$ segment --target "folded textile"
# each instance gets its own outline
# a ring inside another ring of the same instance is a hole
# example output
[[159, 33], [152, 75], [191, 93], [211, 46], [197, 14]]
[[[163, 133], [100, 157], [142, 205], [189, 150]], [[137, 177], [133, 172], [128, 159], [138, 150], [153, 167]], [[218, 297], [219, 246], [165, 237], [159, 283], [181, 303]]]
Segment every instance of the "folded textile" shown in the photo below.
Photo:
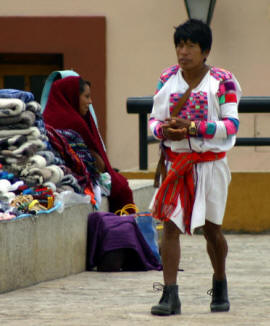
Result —
[[65, 165], [59, 165], [63, 171], [64, 173], [64, 175], [73, 174], [72, 170], [70, 168]]
[[24, 111], [25, 111], [25, 103], [19, 99], [14, 99], [0, 98], [0, 117], [2, 118], [7, 117], [16, 116], [20, 114]]
[[41, 169], [36, 167], [28, 170], [25, 169], [21, 172], [20, 177], [21, 178], [30, 186], [43, 185], [44, 183], [52, 178], [52, 171], [47, 168], [43, 168]]
[[30, 92], [14, 89], [1, 89], [0, 92], [0, 98], [16, 98], [21, 100], [26, 103], [31, 102], [29, 101], [34, 101], [34, 95]]
[[11, 213], [0, 213], [0, 221], [10, 220], [16, 218], [16, 215]]
[[92, 189], [92, 182], [90, 173], [87, 170], [86, 166], [82, 160], [78, 156], [72, 148], [67, 141], [64, 136], [57, 132], [53, 127], [46, 125], [47, 133], [54, 150], [58, 152], [64, 160], [66, 165], [71, 169], [73, 174], [79, 182], [80, 186], [84, 188], [88, 186]]
[[43, 180], [42, 176], [37, 174], [33, 174], [33, 175], [21, 176], [21, 177], [25, 182], [29, 187], [30, 185], [30, 187], [39, 185], [43, 184]]
[[[6, 179], [11, 181], [11, 183], [14, 178], [14, 174], [11, 173], [5, 170], [4, 171], [2, 170], [0, 173], [0, 179]], [[4, 170], [4, 167], [2, 167], [3, 168]]]
[[55, 156], [53, 152], [51, 151], [46, 150], [42, 151], [38, 151], [37, 154], [38, 155], [43, 157], [46, 161], [46, 165], [50, 165], [55, 163]]
[[37, 154], [29, 158], [29, 160], [28, 160], [26, 168], [30, 167], [33, 168], [33, 167], [42, 168], [46, 167], [47, 163], [46, 159], [42, 156]]
[[28, 140], [35, 139], [39, 139], [40, 135], [40, 131], [39, 130], [37, 127], [31, 127], [27, 129], [23, 129], [5, 130], [0, 130], [0, 138], [12, 137], [16, 135], [26, 135]]
[[12, 184], [11, 185], [9, 189], [9, 191], [14, 191], [18, 190], [18, 188], [24, 185], [24, 182], [21, 180], [19, 180]]
[[80, 134], [75, 131], [71, 129], [64, 130], [60, 129], [55, 130], [65, 138], [65, 139], [77, 155], [84, 163], [87, 169], [90, 174], [93, 184], [97, 184], [97, 180], [99, 179], [99, 172], [96, 166], [96, 160], [92, 155], [86, 145]]
[[[43, 170], [46, 171], [46, 163], [45, 159], [41, 156], [41, 159], [36, 160], [39, 155], [35, 155], [31, 157], [30, 158], [25, 165], [25, 168], [21, 171], [20, 176], [25, 177], [32, 174], [37, 173], [40, 175], [44, 175], [43, 174]], [[48, 176], [46, 180], [47, 180], [51, 177], [52, 173], [53, 172], [44, 172]], [[33, 157], [34, 159], [35, 160], [31, 161]], [[38, 164], [37, 162], [38, 160]], [[47, 174], [49, 173], [49, 175]]]
[[53, 174], [51, 170], [52, 169], [46, 168], [33, 168], [29, 170], [30, 174], [34, 173], [34, 171], [37, 175], [38, 174], [42, 176], [43, 180], [42, 185], [45, 181], [46, 182], [52, 179], [52, 174]]
[[57, 186], [62, 187], [65, 185], [67, 185], [73, 188], [76, 193], [83, 193], [83, 189], [80, 186], [77, 179], [72, 175], [71, 174], [67, 174], [69, 175], [65, 175], [62, 179], [61, 182], [58, 183]]
[[15, 197], [15, 196], [14, 192], [10, 192], [13, 190], [14, 186], [12, 188], [11, 182], [9, 180], [5, 179], [1, 179], [0, 182], [0, 201], [9, 202], [11, 202]]
[[15, 197], [16, 196], [15, 193], [11, 192], [6, 192], [4, 193], [0, 193], [0, 200], [6, 202], [10, 203]]
[[8, 150], [2, 150], [0, 151], [0, 155], [1, 155], [7, 158], [9, 157], [14, 158], [19, 158], [23, 156], [29, 158], [29, 157], [34, 155], [38, 150], [40, 150], [44, 149], [44, 143], [40, 140], [36, 139], [38, 140], [34, 140], [28, 141], [19, 147], [14, 150], [6, 149]]
[[1, 179], [0, 182], [0, 194], [2, 194], [8, 192], [11, 186], [11, 184], [9, 180], [5, 179]]
[[99, 187], [100, 185], [102, 195], [107, 196], [109, 196], [111, 192], [111, 177], [109, 173], [105, 172], [100, 174], [99, 183]]
[[32, 102], [28, 102], [26, 105], [26, 110], [32, 111], [32, 112], [36, 114], [37, 113], [41, 112], [41, 107], [39, 103], [35, 101], [30, 101]]
[[[19, 115], [14, 115], [2, 117], [0, 117], [0, 129], [17, 129], [12, 126], [22, 121], [21, 120], [21, 114], [17, 114]], [[18, 129], [20, 129], [19, 127]]]
[[0, 162], [2, 163], [6, 170], [17, 175], [18, 171], [20, 171], [24, 168], [26, 163], [28, 159], [29, 158], [25, 156], [17, 157], [7, 157], [4, 155], [0, 155]]
[[5, 201], [0, 201], [0, 212], [2, 213], [7, 211], [7, 209], [8, 211], [10, 207], [9, 203], [8, 203]]
[[61, 181], [64, 177], [64, 173], [62, 169], [59, 166], [55, 165], [49, 165], [51, 166], [47, 166], [47, 170], [48, 169], [52, 172], [52, 176], [51, 177], [48, 181], [55, 183], [56, 185], [61, 182]]
[[[35, 115], [33, 112], [29, 111], [23, 111], [19, 116], [15, 116], [7, 118], [1, 118], [0, 121], [1, 121], [0, 125], [0, 129], [3, 130], [8, 129], [6, 130], [15, 129], [27, 129], [35, 124]], [[6, 124], [5, 122], [6, 120]]]
[[35, 125], [39, 130], [41, 135], [47, 137], [47, 135], [45, 125], [43, 119], [43, 118], [40, 112], [36, 112], [35, 115], [36, 118]]
[[[0, 162], [3, 162], [3, 168], [7, 171], [11, 173], [16, 177], [18, 177], [20, 173], [20, 171], [24, 168], [27, 161], [27, 159], [20, 158], [20, 160], [17, 160], [12, 158], [10, 163], [9, 160], [10, 159], [1, 158], [0, 156]], [[21, 160], [23, 162], [17, 162]]]
[[16, 148], [22, 145], [23, 143], [27, 141], [27, 137], [23, 135], [16, 135], [14, 136], [0, 139], [0, 150], [3, 149], [13, 149], [14, 146]]
[[42, 185], [45, 186], [50, 189], [54, 192], [56, 192], [56, 188], [57, 189], [55, 184], [53, 182], [47, 181], [49, 182], [46, 182]]

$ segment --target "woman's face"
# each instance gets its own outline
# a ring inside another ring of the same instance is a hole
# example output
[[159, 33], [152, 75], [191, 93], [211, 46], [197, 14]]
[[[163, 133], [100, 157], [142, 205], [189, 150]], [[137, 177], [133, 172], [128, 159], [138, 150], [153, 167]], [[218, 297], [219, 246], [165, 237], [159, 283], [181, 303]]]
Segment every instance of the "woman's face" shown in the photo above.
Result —
[[85, 116], [89, 110], [89, 105], [92, 104], [91, 93], [89, 85], [85, 84], [84, 89], [84, 91], [80, 94], [79, 99], [79, 113], [83, 116]]
[[178, 62], [182, 69], [185, 70], [190, 70], [194, 68], [199, 67], [204, 63], [209, 53], [209, 51], [202, 51], [199, 44], [198, 43], [194, 43], [189, 40], [186, 41], [186, 42], [182, 40], [176, 47], [176, 51]]

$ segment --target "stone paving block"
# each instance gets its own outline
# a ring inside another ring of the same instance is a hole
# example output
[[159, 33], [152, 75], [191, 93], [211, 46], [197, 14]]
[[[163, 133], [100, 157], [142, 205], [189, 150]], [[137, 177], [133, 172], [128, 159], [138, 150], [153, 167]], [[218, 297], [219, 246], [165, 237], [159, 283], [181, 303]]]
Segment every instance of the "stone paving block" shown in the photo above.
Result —
[[210, 313], [209, 304], [211, 299], [206, 292], [211, 286], [212, 269], [205, 248], [205, 240], [201, 234], [191, 236], [181, 236], [182, 250], [182, 262], [180, 266], [184, 271], [179, 273], [178, 277], [182, 307], [182, 315], [166, 317], [151, 316], [150, 311], [151, 305], [158, 303], [161, 293], [153, 292], [152, 286], [153, 282], [162, 282], [162, 272], [153, 271], [145, 272], [121, 272], [117, 273], [85, 272], [59, 279], [42, 283], [0, 295], [0, 326], [89, 326], [148, 326], [215, 326], [270, 326], [270, 284], [269, 280], [270, 264], [268, 259], [270, 248], [270, 235], [232, 234], [226, 236], [229, 246], [229, 251], [227, 263], [227, 272], [231, 309], [229, 313]]

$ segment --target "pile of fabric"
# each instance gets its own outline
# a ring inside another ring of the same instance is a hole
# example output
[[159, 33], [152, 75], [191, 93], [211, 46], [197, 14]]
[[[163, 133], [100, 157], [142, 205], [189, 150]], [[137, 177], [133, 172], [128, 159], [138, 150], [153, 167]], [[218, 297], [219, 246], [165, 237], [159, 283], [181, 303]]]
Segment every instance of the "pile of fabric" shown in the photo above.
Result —
[[[68, 141], [69, 136], [74, 147], [79, 143], [74, 142], [78, 135], [63, 135], [60, 130], [45, 128], [41, 112], [41, 105], [35, 101], [33, 93], [10, 89], [1, 89], [0, 94], [0, 211], [0, 220], [11, 219], [28, 213], [33, 214], [53, 209], [56, 195], [65, 191], [70, 191], [80, 194], [87, 194], [91, 203], [96, 204], [94, 188], [96, 178], [93, 161], [88, 157], [88, 168], [77, 155]], [[81, 155], [85, 155], [82, 147]]]

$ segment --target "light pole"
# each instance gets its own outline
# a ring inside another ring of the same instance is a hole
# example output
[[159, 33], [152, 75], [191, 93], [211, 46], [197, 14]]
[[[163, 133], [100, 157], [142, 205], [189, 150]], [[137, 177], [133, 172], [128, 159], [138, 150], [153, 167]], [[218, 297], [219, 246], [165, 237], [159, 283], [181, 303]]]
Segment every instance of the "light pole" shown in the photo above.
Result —
[[216, 2], [216, 0], [184, 0], [188, 15], [189, 18], [193, 18], [201, 20], [209, 25], [210, 25], [211, 20]]

